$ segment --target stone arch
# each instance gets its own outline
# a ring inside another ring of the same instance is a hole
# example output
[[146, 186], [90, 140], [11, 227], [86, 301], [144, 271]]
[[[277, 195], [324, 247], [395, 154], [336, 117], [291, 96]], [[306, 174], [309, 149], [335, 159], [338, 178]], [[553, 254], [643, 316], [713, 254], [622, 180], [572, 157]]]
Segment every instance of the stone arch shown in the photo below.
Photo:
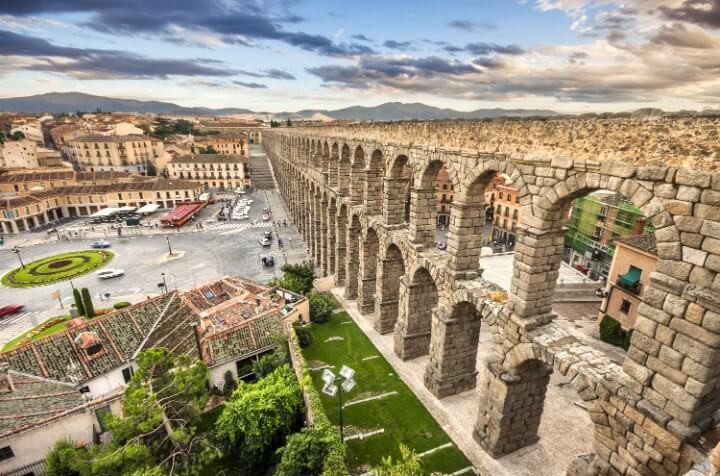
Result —
[[411, 359], [428, 354], [431, 337], [432, 314], [438, 303], [439, 292], [433, 277], [427, 268], [420, 265], [403, 277], [401, 281], [399, 304], [399, 314], [394, 333], [394, 349], [396, 354], [404, 360]]
[[361, 222], [359, 214], [353, 212], [350, 219], [350, 224], [347, 231], [346, 260], [345, 298], [353, 300], [357, 298], [359, 277], [359, 255], [361, 228]]
[[446, 160], [442, 157], [434, 157], [425, 161], [417, 167], [418, 175], [415, 179], [411, 192], [410, 238], [413, 243], [420, 244], [428, 248], [434, 248], [436, 239], [437, 215], [436, 195], [438, 195], [437, 184], [441, 174], [449, 180], [452, 189], [457, 189], [456, 176], [451, 170]]
[[348, 195], [350, 179], [351, 159], [351, 152], [348, 143], [343, 143], [340, 151], [340, 155], [339, 159], [336, 163], [337, 172], [337, 180], [336, 184], [338, 194], [343, 196]]
[[361, 145], [357, 145], [354, 150], [349, 179], [349, 196], [351, 204], [361, 204], [365, 188], [366, 178], [366, 170], [365, 153]]
[[384, 167], [384, 159], [382, 151], [376, 147], [371, 154], [367, 164], [365, 187], [364, 192], [364, 202], [368, 215], [378, 215], [382, 213], [383, 178], [385, 174]]
[[404, 154], [398, 154], [391, 160], [389, 165], [386, 170], [383, 189], [383, 214], [384, 222], [388, 225], [398, 225], [405, 224], [409, 216], [409, 210], [406, 205], [409, 197], [411, 182], [411, 167], [408, 155]]
[[376, 273], [378, 265], [379, 247], [379, 241], [378, 234], [374, 227], [368, 227], [363, 236], [360, 248], [360, 270], [359, 274], [360, 278], [358, 285], [358, 306], [362, 314], [367, 314], [373, 312], [375, 308]]
[[329, 194], [328, 206], [326, 211], [327, 221], [327, 237], [326, 235], [328, 259], [327, 260], [327, 273], [335, 275], [337, 267], [336, 258], [337, 224], [336, 226], [337, 214], [337, 199], [333, 194]]
[[386, 334], [392, 332], [397, 321], [398, 317], [398, 309], [400, 285], [400, 281], [405, 272], [405, 260], [402, 252], [396, 243], [389, 243], [384, 250], [377, 269], [375, 319], [374, 326], [377, 331], [382, 334]]
[[332, 188], [337, 187], [338, 183], [338, 174], [339, 152], [339, 145], [337, 142], [333, 142], [330, 148], [330, 155], [328, 160], [326, 164], [327, 168], [328, 180], [328, 185]]

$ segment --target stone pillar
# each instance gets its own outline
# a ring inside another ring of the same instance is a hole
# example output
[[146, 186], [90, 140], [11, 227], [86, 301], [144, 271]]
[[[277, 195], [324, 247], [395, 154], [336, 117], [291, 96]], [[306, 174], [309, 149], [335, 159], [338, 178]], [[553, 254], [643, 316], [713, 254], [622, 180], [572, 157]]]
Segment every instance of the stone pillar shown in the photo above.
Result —
[[330, 157], [327, 161], [327, 168], [328, 184], [330, 188], [336, 189], [338, 185], [338, 176], [339, 158], [336, 156]]
[[377, 236], [373, 230], [369, 230], [366, 235], [364, 240], [360, 241], [360, 260], [359, 267], [358, 300], [357, 304], [361, 313], [366, 314], [374, 312], [375, 300], [376, 277], [378, 246]]
[[394, 333], [394, 349], [396, 354], [404, 360], [408, 360], [428, 354], [430, 341], [433, 310], [437, 305], [438, 300], [437, 291], [432, 281], [412, 282], [409, 277], [405, 276], [401, 279], [398, 318]]
[[565, 234], [563, 229], [559, 229], [547, 231], [532, 231], [518, 227], [513, 274], [513, 278], [511, 284], [510, 299], [513, 304], [513, 313], [518, 317], [548, 320], [552, 318], [552, 307], [555, 289], [562, 258]]
[[411, 191], [411, 201], [409, 234], [411, 242], [415, 244], [419, 244], [431, 249], [434, 248], [435, 241], [436, 219], [435, 190], [434, 186], [424, 188], [413, 188]]
[[320, 232], [319, 236], [320, 246], [320, 268], [325, 276], [332, 274], [328, 267], [328, 255], [327, 240], [328, 232], [327, 213], [328, 203], [327, 198], [319, 202], [320, 207], [319, 211], [320, 225]]
[[376, 279], [374, 275], [370, 277], [363, 277], [359, 280], [358, 287], [358, 296], [357, 303], [359, 309], [362, 314], [369, 314], [374, 312], [375, 304], [375, 297]]
[[366, 172], [366, 177], [364, 193], [364, 201], [366, 208], [366, 214], [369, 216], [378, 215], [382, 214], [383, 188], [383, 170], [380, 168], [369, 168]]
[[544, 398], [552, 369], [536, 361], [533, 369], [529, 369], [520, 375], [513, 375], [506, 372], [496, 363], [486, 363], [481, 380], [479, 411], [473, 435], [476, 440], [488, 453], [497, 458], [534, 443], [539, 439], [537, 433], [543, 410]]
[[393, 331], [398, 317], [398, 310], [400, 278], [404, 273], [402, 259], [391, 258], [393, 259], [383, 259], [379, 262], [378, 273], [379, 279], [376, 280], [376, 297], [374, 327], [380, 334], [386, 334]]
[[322, 240], [321, 229], [321, 215], [320, 198], [315, 196], [314, 201], [314, 213], [313, 220], [314, 218], [313, 228], [314, 232], [313, 249], [313, 255], [315, 262], [317, 266], [321, 266], [321, 244]]
[[353, 300], [357, 298], [358, 289], [359, 263], [359, 241], [361, 230], [359, 227], [348, 227], [347, 243], [346, 264], [345, 292], [344, 295], [347, 300]]
[[337, 217], [336, 224], [336, 248], [335, 259], [336, 263], [335, 280], [337, 286], [341, 286], [345, 284], [346, 270], [346, 249], [347, 227], [347, 214], [342, 212], [343, 208]]
[[474, 204], [460, 203], [455, 200], [450, 206], [450, 221], [448, 229], [448, 250], [451, 257], [450, 266], [453, 271], [464, 271], [479, 272], [479, 261], [482, 245], [483, 233], [485, 222], [485, 211], [482, 203]]
[[336, 274], [336, 232], [336, 207], [329, 207], [326, 212], [327, 216], [327, 230], [328, 228], [326, 244], [328, 254], [327, 263], [327, 274]]
[[349, 191], [350, 177], [350, 162], [349, 158], [342, 158], [338, 163], [337, 174], [338, 172], [337, 182], [337, 186], [338, 194], [342, 196], [347, 196]]
[[405, 223], [405, 188], [409, 179], [402, 177], [397, 178], [385, 178], [383, 189], [383, 221], [385, 225], [396, 225]]
[[474, 388], [476, 384], [476, 372], [477, 352], [481, 322], [478, 315], [467, 310], [461, 315], [455, 316], [450, 314], [444, 306], [439, 306], [433, 311], [429, 353], [430, 359], [427, 365], [424, 378], [425, 386], [438, 398], [456, 394]]
[[362, 204], [366, 180], [366, 173], [365, 169], [361, 168], [357, 168], [352, 170], [352, 174], [350, 180], [350, 184], [349, 197], [351, 205], [357, 205]]

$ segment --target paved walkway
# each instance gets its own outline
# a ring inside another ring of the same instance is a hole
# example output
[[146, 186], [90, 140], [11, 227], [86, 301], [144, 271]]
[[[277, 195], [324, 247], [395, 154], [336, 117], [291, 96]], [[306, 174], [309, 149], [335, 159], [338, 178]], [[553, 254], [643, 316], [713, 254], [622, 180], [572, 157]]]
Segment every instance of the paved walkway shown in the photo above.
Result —
[[[473, 390], [440, 400], [436, 399], [423, 385], [424, 370], [428, 360], [427, 356], [404, 362], [393, 352], [393, 335], [379, 335], [372, 326], [372, 316], [360, 314], [355, 302], [347, 302], [343, 297], [344, 288], [334, 288], [332, 292], [355, 321], [456, 444], [465, 454], [481, 476], [535, 476], [564, 475], [568, 465], [577, 455], [592, 452], [593, 432], [592, 424], [585, 410], [576, 404], [581, 401], [571, 386], [560, 377], [553, 374], [546, 397], [544, 412], [539, 431], [540, 442], [498, 459], [494, 459], [482, 450], [472, 437], [473, 426], [477, 416], [478, 390]], [[480, 338], [480, 348], [478, 354], [478, 365], [489, 352], [492, 335], [484, 328]]]

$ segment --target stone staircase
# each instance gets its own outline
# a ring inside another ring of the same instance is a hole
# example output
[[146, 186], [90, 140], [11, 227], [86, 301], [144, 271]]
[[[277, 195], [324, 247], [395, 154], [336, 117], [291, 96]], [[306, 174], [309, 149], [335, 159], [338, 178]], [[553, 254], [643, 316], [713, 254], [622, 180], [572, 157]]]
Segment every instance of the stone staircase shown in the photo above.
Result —
[[601, 302], [603, 298], [596, 296], [596, 289], [605, 286], [602, 284], [597, 282], [577, 283], [562, 283], [558, 282], [554, 298], [554, 302]]
[[251, 179], [254, 187], [260, 190], [269, 190], [275, 188], [271, 167], [264, 148], [260, 145], [252, 146], [251, 145], [249, 162]]

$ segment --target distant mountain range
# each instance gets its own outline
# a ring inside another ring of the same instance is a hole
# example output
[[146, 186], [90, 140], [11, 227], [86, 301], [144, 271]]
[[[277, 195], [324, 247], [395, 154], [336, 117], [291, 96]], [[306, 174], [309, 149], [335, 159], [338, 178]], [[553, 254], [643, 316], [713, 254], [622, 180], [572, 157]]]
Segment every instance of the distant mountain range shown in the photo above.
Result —
[[303, 110], [295, 112], [271, 113], [257, 112], [242, 108], [227, 108], [215, 109], [203, 107], [186, 107], [167, 102], [111, 98], [74, 92], [54, 92], [24, 97], [8, 98], [0, 98], [0, 111], [34, 113], [68, 113], [80, 111], [127, 112], [178, 115], [244, 115], [265, 119], [270, 118], [278, 120], [286, 119], [353, 120], [370, 120], [385, 121], [423, 119], [478, 119], [502, 117], [554, 116], [559, 114], [549, 110], [503, 109], [483, 109], [467, 112], [430, 106], [420, 103], [409, 103], [391, 102], [372, 107], [356, 106], [335, 110]]

